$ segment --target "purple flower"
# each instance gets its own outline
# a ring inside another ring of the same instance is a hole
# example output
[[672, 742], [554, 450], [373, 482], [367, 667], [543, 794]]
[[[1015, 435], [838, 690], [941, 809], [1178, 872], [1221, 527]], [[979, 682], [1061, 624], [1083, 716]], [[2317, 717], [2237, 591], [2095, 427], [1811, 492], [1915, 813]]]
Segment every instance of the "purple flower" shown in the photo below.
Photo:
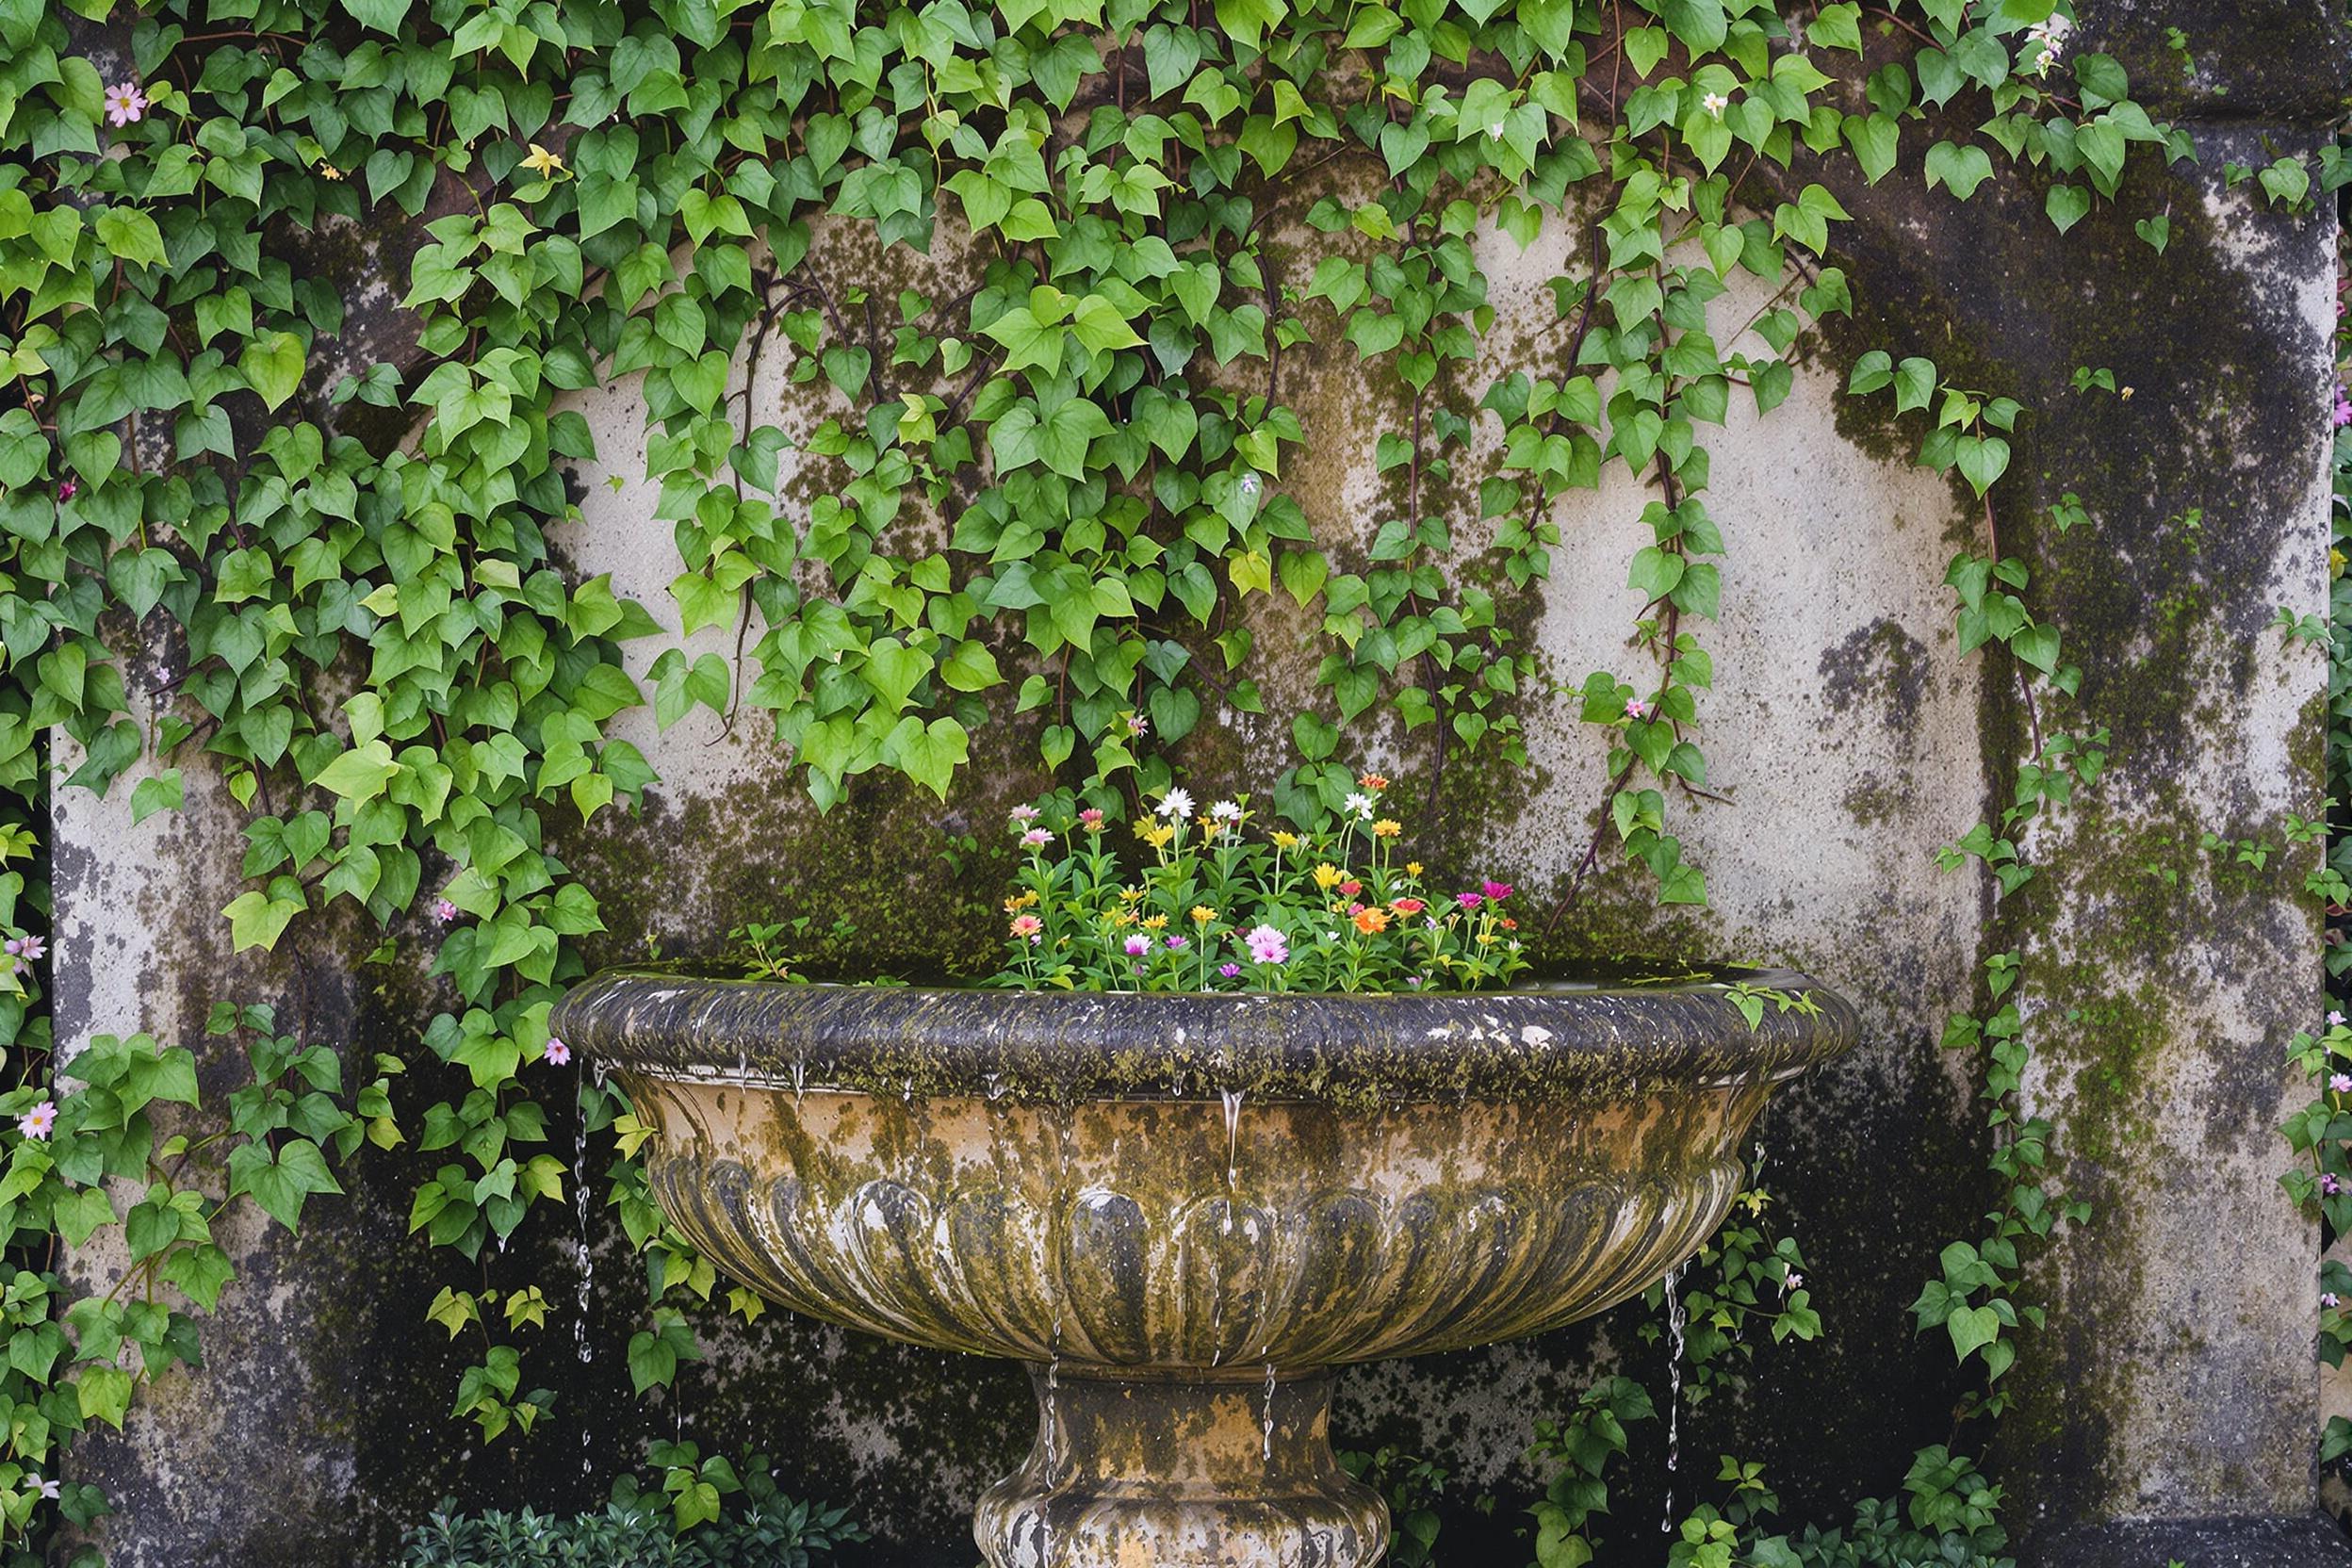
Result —
[[[2328, 1086], [2334, 1092], [2340, 1094], [2352, 1094], [2352, 1074], [2338, 1072], [2330, 1076]], [[35, 939], [26, 939], [29, 942]]]
[[1475, 910], [1484, 901], [1480, 893], [1465, 891], [1455, 895], [1458, 903], [1463, 910]]
[[1182, 951], [1188, 947], [1188, 939], [1181, 935], [1169, 935], [1165, 939], [1165, 946], [1171, 951]]
[[1284, 934], [1276, 927], [1262, 923], [1249, 932], [1245, 939], [1253, 959], [1259, 963], [1279, 965], [1286, 961], [1290, 952]]
[[2342, 384], [2336, 389], [2332, 416], [2332, 426], [2338, 430], [2352, 425], [2352, 396]]
[[4, 945], [7, 951], [27, 961], [39, 960], [45, 956], [45, 944], [41, 937], [29, 934]]
[[102, 101], [104, 110], [112, 125], [119, 128], [140, 120], [150, 103], [138, 81], [126, 81], [106, 87]]
[[2330, 1028], [2343, 1025], [2345, 1021], [2345, 1015], [2339, 1010], [2331, 1010], [2327, 1014], [2326, 1021]]
[[1512, 894], [1513, 889], [1511, 885], [1489, 880], [1482, 882], [1482, 891], [1488, 900], [1498, 903], [1508, 899]]
[[1138, 933], [1126, 938], [1123, 945], [1125, 953], [1132, 957], [1139, 957], [1150, 952], [1150, 939]]
[[1423, 983], [1421, 975], [1411, 975], [1406, 977], [1406, 985], [1410, 988], [1418, 988]]
[[1222, 977], [1229, 979], [1237, 978], [1242, 972], [1241, 965], [1234, 962], [1226, 962], [1218, 966], [1217, 973]]
[[2320, 1189], [2325, 1196], [2334, 1196], [2342, 1191], [2342, 1181], [2332, 1173], [2323, 1173], [2320, 1179]]
[[456, 920], [461, 912], [458, 906], [447, 898], [436, 899], [432, 917], [439, 923], [447, 924]]
[[559, 1067], [567, 1065], [571, 1058], [571, 1053], [566, 1043], [558, 1037], [550, 1037], [544, 1049], [544, 1058], [548, 1064]]

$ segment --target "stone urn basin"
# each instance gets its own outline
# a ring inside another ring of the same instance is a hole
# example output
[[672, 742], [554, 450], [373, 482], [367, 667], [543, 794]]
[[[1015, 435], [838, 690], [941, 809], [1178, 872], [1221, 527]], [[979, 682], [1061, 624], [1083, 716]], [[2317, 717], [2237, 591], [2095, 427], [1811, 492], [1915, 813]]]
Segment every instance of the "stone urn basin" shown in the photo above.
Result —
[[[1846, 1002], [1794, 973], [1718, 970], [1648, 983], [1562, 984], [1471, 994], [1112, 994], [817, 986], [616, 972], [577, 988], [555, 1010], [552, 1028], [616, 1074], [656, 1135], [645, 1148], [650, 1183], [669, 1217], [722, 1268], [790, 1310], [926, 1347], [1024, 1361], [1038, 1393], [1039, 1429], [1026, 1462], [979, 1499], [974, 1538], [993, 1568], [1371, 1568], [1389, 1544], [1384, 1502], [1337, 1467], [1327, 1430], [1335, 1367], [1356, 1362], [1471, 1347], [1544, 1331], [1635, 1295], [1687, 1259], [1719, 1225], [1743, 1177], [1737, 1151], [1772, 1086], [1851, 1046], [1857, 1027]], [[1743, 981], [1803, 1001], [1749, 1024], [1731, 987]]]

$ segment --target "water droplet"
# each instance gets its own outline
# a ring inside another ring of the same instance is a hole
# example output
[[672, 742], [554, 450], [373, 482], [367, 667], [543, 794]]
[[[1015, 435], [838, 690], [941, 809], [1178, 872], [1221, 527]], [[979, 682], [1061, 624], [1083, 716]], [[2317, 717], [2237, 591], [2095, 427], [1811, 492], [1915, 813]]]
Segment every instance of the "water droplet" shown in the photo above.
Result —
[[1678, 1462], [1680, 1394], [1688, 1315], [1678, 1287], [1684, 1266], [1678, 1264], [1664, 1279], [1664, 1292], [1668, 1316], [1670, 1354], [1669, 1383], [1669, 1421], [1666, 1463], [1666, 1503], [1660, 1532], [1672, 1534], [1675, 1527], [1674, 1493]]

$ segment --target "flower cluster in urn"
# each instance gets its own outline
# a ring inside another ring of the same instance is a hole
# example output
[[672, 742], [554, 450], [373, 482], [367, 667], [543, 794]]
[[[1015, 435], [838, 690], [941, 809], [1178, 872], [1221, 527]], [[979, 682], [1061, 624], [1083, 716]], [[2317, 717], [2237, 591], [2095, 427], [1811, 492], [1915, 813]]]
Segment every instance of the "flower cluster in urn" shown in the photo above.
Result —
[[1247, 832], [1256, 816], [1245, 796], [1197, 807], [1188, 790], [1169, 787], [1133, 831], [1149, 857], [1130, 881], [1112, 847], [1105, 809], [1059, 796], [1013, 808], [1010, 826], [1026, 854], [1005, 903], [1008, 956], [995, 983], [1021, 988], [1117, 990], [1471, 990], [1509, 982], [1527, 970], [1509, 884], [1493, 880], [1441, 897], [1423, 884], [1424, 865], [1402, 855], [1402, 822], [1384, 813], [1386, 777], [1365, 772], [1328, 831]]

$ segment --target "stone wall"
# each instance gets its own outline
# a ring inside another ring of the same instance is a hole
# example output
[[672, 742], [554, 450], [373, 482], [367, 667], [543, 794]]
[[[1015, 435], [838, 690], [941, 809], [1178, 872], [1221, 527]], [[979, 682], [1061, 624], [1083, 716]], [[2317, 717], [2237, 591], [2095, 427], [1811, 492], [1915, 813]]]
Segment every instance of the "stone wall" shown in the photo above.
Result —
[[[1945, 1014], [1974, 1004], [1983, 956], [2022, 945], [2043, 1059], [2035, 1102], [2061, 1123], [2062, 1181], [2100, 1206], [2044, 1270], [2054, 1327], [2016, 1375], [2025, 1409], [2003, 1432], [2004, 1480], [2050, 1560], [2162, 1562], [2170, 1521], [2309, 1514], [2318, 1386], [2310, 1353], [2315, 1238], [2277, 1192], [2285, 1036], [2321, 1006], [2315, 925], [2286, 878], [2218, 890], [2197, 869], [2196, 836], [2317, 810], [2323, 662], [2262, 629], [2274, 609], [2324, 610], [2332, 216], [2281, 217], [2220, 179], [2224, 159], [2312, 143], [2340, 92], [2318, 6], [2118, 8], [2111, 46], [2161, 81], [2160, 23], [2190, 31], [2200, 73], [2172, 92], [2206, 154], [2174, 188], [2172, 246], [2160, 260], [2135, 246], [2128, 205], [2055, 237], [2034, 188], [1958, 205], [1901, 182], [1838, 192], [1857, 219], [1849, 268], [1861, 318], [1810, 346], [1791, 400], [1763, 424], [1740, 414], [1715, 440], [1710, 506], [1730, 541], [1715, 695], [1701, 701], [1719, 801], [1679, 810], [1676, 826], [1712, 890], [1711, 908], [1661, 914], [1640, 878], [1609, 873], [1544, 944], [1558, 958], [1638, 953], [1792, 963], [1848, 993], [1864, 1014], [1866, 1047], [1769, 1110], [1757, 1137], [1779, 1228], [1802, 1238], [1826, 1339], [1759, 1349], [1746, 1388], [1682, 1413], [1678, 1475], [1667, 1472], [1663, 1427], [1636, 1434], [1634, 1479], [1610, 1533], [1640, 1545], [1673, 1494], [1687, 1505], [1725, 1451], [1764, 1459], [1794, 1521], [1842, 1522], [1855, 1497], [1895, 1491], [1914, 1448], [1946, 1437], [1955, 1385], [1941, 1337], [1915, 1342], [1906, 1308], [1945, 1241], [1970, 1233], [1986, 1200], [1968, 1065], [1936, 1049]], [[421, 1315], [448, 1264], [400, 1234], [412, 1161], [382, 1157], [292, 1245], [248, 1243], [200, 1380], [178, 1380], [82, 1463], [118, 1494], [109, 1549], [129, 1566], [372, 1561], [435, 1497], [589, 1505], [648, 1434], [763, 1446], [793, 1491], [852, 1502], [878, 1531], [877, 1564], [966, 1562], [964, 1510], [1028, 1440], [1027, 1388], [1016, 1369], [906, 1349], [778, 1314], [751, 1329], [705, 1323], [711, 1359], [651, 1406], [631, 1398], [619, 1351], [645, 1311], [645, 1281], [600, 1215], [486, 1263], [487, 1281], [539, 1279], [590, 1305], [584, 1339], [559, 1315], [526, 1371], [562, 1395], [551, 1427], [484, 1454], [445, 1413], [464, 1355]], [[969, 779], [948, 804], [873, 779], [819, 817], [753, 715], [730, 726], [700, 710], [665, 733], [634, 715], [662, 783], [634, 820], [606, 813], [560, 849], [604, 902], [602, 957], [714, 955], [732, 924], [806, 914], [857, 923], [841, 957], [899, 974], [986, 965], [1004, 874], [1002, 808], [1034, 789], [1035, 735], [1019, 721], [981, 732]], [[127, 793], [56, 796], [59, 1038], [142, 1027], [197, 1047], [210, 1000], [273, 998], [300, 1034], [410, 1055], [434, 993], [413, 961], [427, 934], [396, 931], [396, 961], [367, 962], [380, 937], [352, 925], [265, 962], [226, 952], [240, 814], [193, 768], [186, 812], [131, 826]], [[2013, 689], [1956, 657], [1943, 569], [1957, 547], [1984, 545], [1980, 510], [1837, 394], [1854, 351], [1916, 351], [2034, 407], [2001, 498], [2003, 549], [2023, 555], [2084, 674], [2083, 709], [2115, 733], [2111, 777], [2036, 855], [2062, 868], [1999, 910], [1972, 877], [1936, 873], [1931, 852], [1999, 808], [2023, 733]], [[1612, 1367], [1664, 1384], [1654, 1315], [1636, 1304], [1536, 1342], [1348, 1373], [1338, 1420], [1345, 1446], [1396, 1443], [1454, 1467], [1448, 1558], [1512, 1563], [1530, 1427]], [[1601, 795], [1601, 754], [1567, 696], [1538, 690], [1521, 705], [1532, 767], [1452, 762], [1413, 829], [1445, 873], [1507, 874], [1545, 905], [1585, 848]], [[1642, 498], [1623, 479], [1562, 502], [1551, 582], [1503, 604], [1557, 680], [1635, 664], [1624, 573]], [[1291, 487], [1329, 552], [1361, 553], [1384, 505], [1371, 450], [1405, 406], [1346, 349], [1301, 347], [1281, 372], [1310, 437]], [[675, 552], [643, 484], [643, 403], [626, 381], [579, 399], [599, 443], [557, 547], [669, 620]], [[1481, 236], [1498, 318], [1465, 385], [1563, 351], [1544, 279], [1573, 266], [1558, 221], [1530, 251]], [[1176, 752], [1203, 790], [1266, 789], [1287, 759], [1287, 724], [1214, 710]], [[1277, 715], [1312, 701], [1319, 646], [1282, 597], [1253, 597], [1259, 682]], [[886, 294], [957, 274], [952, 244], [924, 258], [821, 234], [812, 265]], [[795, 384], [772, 342], [748, 390], [759, 416], [798, 434], [838, 409], [825, 381]], [[1431, 796], [1430, 737], [1377, 730], [1348, 739], [1413, 801]], [[2110, 366], [2132, 399], [2081, 399], [2069, 377], [2079, 364]], [[2060, 538], [2035, 514], [2070, 490], [2095, 523]], [[1471, 532], [1475, 485], [1436, 500]], [[707, 631], [690, 651], [737, 655], [733, 636]], [[365, 332], [399, 341], [381, 302]]]

